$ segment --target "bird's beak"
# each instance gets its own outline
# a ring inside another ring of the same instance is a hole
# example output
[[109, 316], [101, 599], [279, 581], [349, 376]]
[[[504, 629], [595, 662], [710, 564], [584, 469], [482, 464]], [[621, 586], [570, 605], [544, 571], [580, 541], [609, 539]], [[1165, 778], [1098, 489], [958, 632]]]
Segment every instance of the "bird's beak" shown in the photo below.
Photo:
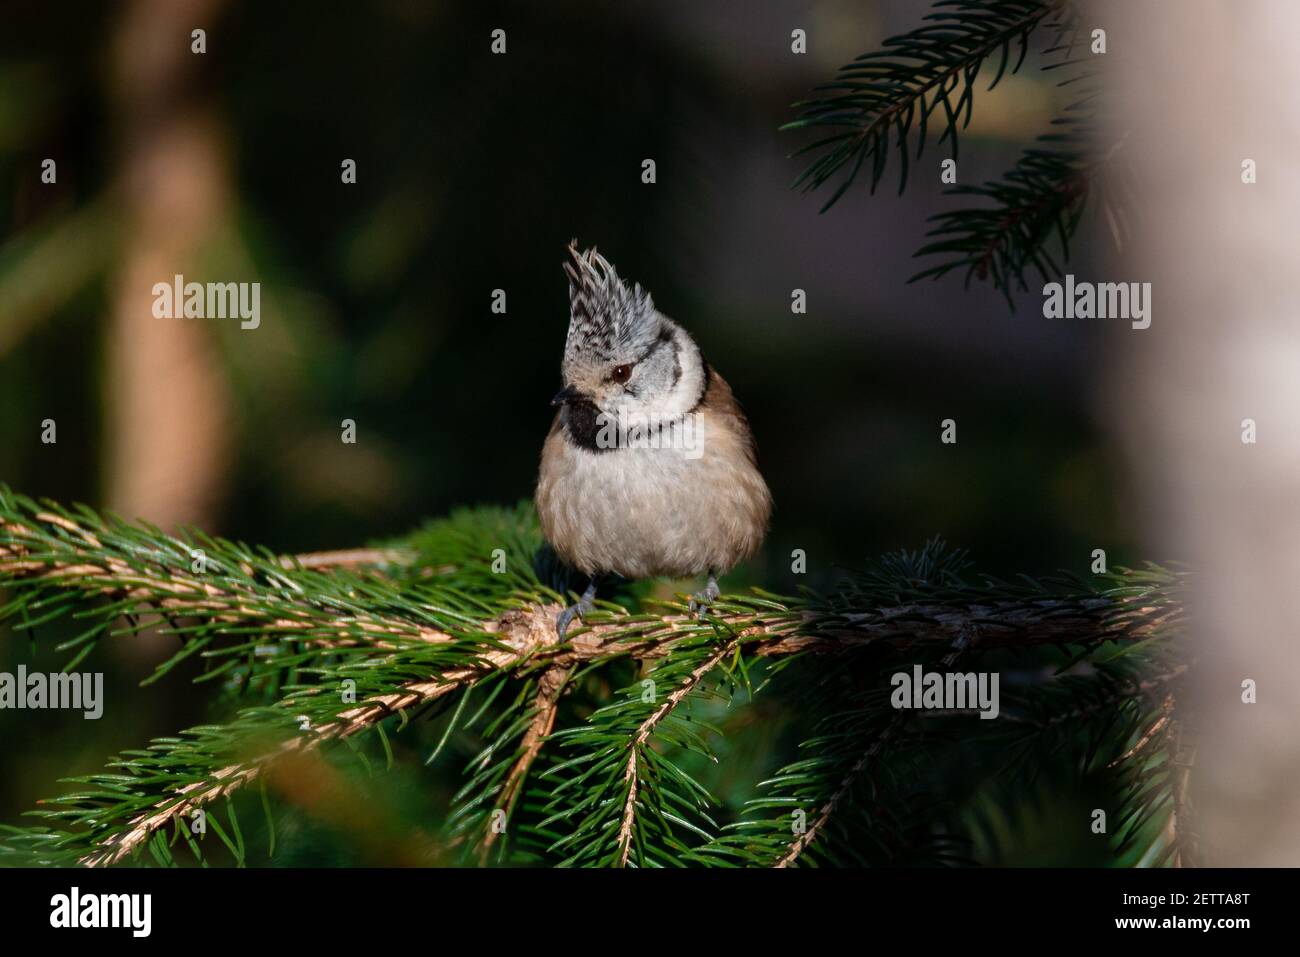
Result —
[[551, 406], [560, 406], [570, 402], [580, 397], [580, 392], [571, 386], [567, 385], [555, 394], [551, 402]]

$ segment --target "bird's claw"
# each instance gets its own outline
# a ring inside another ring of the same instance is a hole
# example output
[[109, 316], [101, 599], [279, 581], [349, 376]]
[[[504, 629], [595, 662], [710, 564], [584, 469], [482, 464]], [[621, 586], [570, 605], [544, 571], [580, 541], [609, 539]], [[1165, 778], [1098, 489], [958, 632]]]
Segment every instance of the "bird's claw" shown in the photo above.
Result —
[[559, 633], [560, 641], [564, 641], [564, 637], [568, 632], [569, 625], [573, 624], [574, 618], [586, 619], [586, 612], [590, 611], [595, 609], [595, 580], [593, 576], [581, 598], [555, 616], [555, 631]]
[[564, 636], [568, 633], [569, 625], [573, 624], [573, 619], [586, 619], [586, 613], [594, 609], [595, 603], [589, 598], [583, 597], [555, 616], [555, 631], [559, 633], [560, 641], [564, 641]]
[[704, 590], [692, 596], [688, 606], [690, 615], [698, 617], [707, 613], [720, 595], [720, 590], [715, 577], [711, 575]]

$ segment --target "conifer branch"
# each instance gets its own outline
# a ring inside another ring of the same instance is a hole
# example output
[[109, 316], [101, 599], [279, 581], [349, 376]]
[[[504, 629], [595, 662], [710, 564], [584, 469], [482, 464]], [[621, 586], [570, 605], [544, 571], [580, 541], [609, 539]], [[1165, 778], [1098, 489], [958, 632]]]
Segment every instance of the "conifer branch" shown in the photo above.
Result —
[[816, 839], [829, 822], [841, 804], [850, 793], [863, 772], [874, 759], [882, 753], [906, 719], [905, 713], [900, 711], [892, 715], [878, 737], [874, 738], [868, 748], [843, 777], [838, 787], [819, 811], [818, 816], [805, 832], [797, 837], [773, 866], [778, 869], [789, 868]]
[[[381, 649], [412, 640], [433, 644], [456, 642], [456, 636], [441, 628], [413, 623], [405, 614], [357, 613], [357, 609], [318, 607], [310, 599], [261, 594], [237, 578], [191, 576], [175, 569], [182, 559], [134, 564], [123, 557], [96, 552], [103, 547], [92, 532], [59, 515], [42, 512], [35, 519], [76, 536], [55, 552], [21, 544], [47, 534], [17, 523], [0, 524], [0, 584], [24, 581], [65, 586], [86, 596], [109, 599], [117, 616], [157, 609], [175, 615], [201, 615], [218, 630], [237, 633], [256, 626], [290, 639], [300, 634], [315, 638], [323, 647], [338, 649], [361, 638]], [[1084, 632], [1098, 639], [1137, 639], [1154, 632], [1179, 612], [1154, 606], [1121, 608], [1111, 598], [1092, 596], [1004, 601], [974, 601], [965, 605], [918, 602], [838, 614], [791, 605], [770, 605], [766, 615], [747, 608], [714, 616], [720, 624], [756, 641], [747, 650], [769, 656], [841, 650], [867, 642], [891, 642], [903, 647], [919, 642], [950, 642], [974, 624], [983, 627], [986, 647], [1024, 647], [1071, 642]], [[619, 653], [644, 660], [664, 656], [673, 642], [712, 628], [691, 615], [630, 616], [626, 621], [597, 613], [590, 628], [574, 631], [572, 642], [548, 656], [567, 665]], [[553, 616], [561, 606], [549, 603], [475, 624], [487, 631], [524, 627], [537, 632], [553, 626]], [[249, 576], [257, 570], [243, 562], [240, 571]]]
[[[504, 812], [507, 823], [523, 790], [524, 783], [547, 738], [553, 730], [559, 711], [559, 699], [573, 671], [572, 667], [561, 665], [551, 665], [541, 674], [535, 698], [533, 715], [524, 734], [515, 759], [493, 809]], [[480, 846], [480, 862], [486, 862], [488, 854], [501, 831], [490, 827], [485, 830]]]
[[[937, 545], [884, 559], [826, 596], [781, 597], [762, 592], [721, 598], [707, 617], [692, 617], [676, 602], [629, 612], [607, 604], [560, 644], [553, 626], [561, 598], [537, 574], [540, 540], [531, 510], [465, 512], [392, 543], [313, 563], [196, 534], [182, 537], [49, 503], [37, 504], [0, 488], [0, 620], [32, 632], [62, 620], [90, 628], [59, 646], [83, 660], [104, 633], [137, 633], [161, 615], [180, 647], [154, 678], [188, 657], [204, 665], [199, 681], [222, 675], [234, 690], [270, 688], [279, 700], [243, 709], [224, 723], [185, 731], [114, 759], [108, 772], [72, 780], [79, 790], [43, 803], [36, 813], [63, 828], [3, 828], [0, 859], [102, 865], [135, 859], [144, 847], [165, 864], [167, 828], [178, 834], [195, 810], [257, 783], [279, 761], [376, 732], [392, 717], [402, 722], [453, 696], [524, 680], [518, 700], [492, 723], [504, 731], [471, 768], [481, 793], [455, 827], [478, 826], [485, 807], [524, 817], [509, 848], [535, 861], [655, 865], [686, 861], [769, 863], [808, 854], [833, 860], [846, 835], [861, 827], [889, 827], [893, 846], [911, 846], [905, 818], [866, 818], [847, 797], [888, 746], [892, 762], [904, 758], [903, 725], [883, 729], [877, 699], [818, 694], [832, 709], [827, 733], [809, 743], [819, 757], [777, 777], [796, 794], [765, 799], [755, 807], [818, 803], [811, 833], [793, 846], [778, 822], [744, 822], [741, 833], [716, 836], [708, 806], [717, 802], [680, 763], [682, 753], [712, 756], [705, 738], [722, 732], [693, 715], [676, 714], [688, 700], [732, 707], [725, 687], [749, 686], [748, 669], [816, 654], [828, 661], [813, 672], [832, 677], [850, 662], [872, 660], [887, 668], [936, 656], [978, 631], [979, 651], [1057, 647], [1091, 657], [1104, 645], [1157, 646], [1181, 623], [1180, 575], [1156, 568], [1105, 575], [1099, 582], [968, 579], [962, 557]], [[672, 690], [665, 700], [644, 699], [636, 685], [597, 708], [585, 725], [565, 724], [559, 697], [575, 669], [591, 675], [624, 660]], [[1033, 733], [1048, 733], [1079, 707], [1145, 714], [1146, 684], [1120, 675], [1078, 696], [1069, 684], [1045, 697]], [[1138, 839], [1173, 778], [1149, 764], [1154, 738], [1120, 764], [1141, 800], [1126, 810], [1126, 841]], [[538, 776], [532, 768], [552, 743], [576, 752]], [[504, 854], [505, 842], [486, 832], [470, 847]], [[491, 554], [503, 546], [510, 571], [495, 571]], [[736, 661], [723, 681], [710, 678], [729, 657]]]
[[734, 639], [726, 643], [692, 670], [680, 684], [669, 694], [665, 700], [637, 729], [628, 746], [628, 755], [624, 775], [626, 794], [618, 835], [618, 863], [620, 867], [627, 865], [633, 839], [638, 786], [639, 760], [641, 751], [647, 744], [658, 725], [698, 686], [702, 679], [738, 648], [738, 642]]
[[374, 725], [380, 720], [407, 708], [430, 702], [455, 689], [466, 676], [448, 676], [448, 682], [421, 682], [405, 685], [395, 693], [340, 715], [338, 720], [316, 729], [310, 736], [291, 738], [274, 750], [246, 763], [230, 765], [216, 771], [203, 781], [180, 787], [175, 798], [170, 797], [158, 803], [152, 810], [129, 821], [127, 830], [112, 835], [97, 845], [95, 851], [81, 858], [78, 863], [88, 867], [108, 866], [127, 858], [161, 829], [200, 808], [253, 782], [276, 761], [292, 754], [299, 754], [315, 749], [332, 740], [340, 740]]
[[[773, 866], [784, 869], [794, 863], [807, 847], [811, 845], [830, 820], [841, 803], [850, 792], [866, 767], [890, 744], [907, 717], [907, 711], [895, 711], [877, 737], [873, 739], [867, 751], [857, 760], [844, 777], [836, 791], [822, 808], [812, 826], [794, 840], [789, 849]], [[953, 643], [952, 650], [940, 661], [940, 670], [950, 669], [962, 654], [972, 645], [977, 635], [976, 627], [972, 625], [961, 631]]]
[[1190, 748], [1185, 738], [1183, 723], [1178, 716], [1177, 700], [1173, 691], [1165, 699], [1162, 717], [1166, 718], [1165, 751], [1164, 759], [1169, 768], [1169, 782], [1171, 798], [1169, 818], [1167, 826], [1167, 858], [1173, 867], [1195, 866], [1198, 858], [1195, 830], [1192, 823], [1187, 795], [1189, 777], [1194, 763], [1194, 749]]
[[[795, 152], [821, 151], [821, 155], [793, 183], [807, 192], [818, 188], [847, 166], [841, 182], [821, 209], [825, 211], [844, 194], [865, 166], [873, 194], [884, 173], [891, 139], [895, 135], [901, 168], [899, 194], [907, 183], [909, 140], [915, 126], [919, 128], [916, 157], [923, 155], [929, 120], [942, 107], [943, 131], [936, 142], [948, 141], [955, 159], [959, 128], [968, 125], [973, 107], [975, 80], [985, 60], [1001, 51], [1000, 65], [989, 89], [994, 88], [1006, 72], [1016, 73], [1025, 60], [1031, 33], [1059, 16], [1064, 5], [1060, 0], [940, 0], [924, 19], [931, 23], [886, 40], [881, 51], [863, 54], [841, 69], [834, 82], [816, 88], [819, 97], [795, 105], [802, 111], [799, 118], [783, 126], [783, 130], [822, 129], [837, 131]], [[1011, 64], [1011, 45], [1019, 40], [1019, 57]]]
[[112, 864], [125, 858], [163, 826], [205, 804], [225, 796], [255, 780], [273, 762], [285, 756], [318, 748], [328, 742], [344, 739], [372, 727], [388, 717], [425, 705], [492, 672], [512, 667], [537, 648], [557, 642], [553, 627], [544, 624], [535, 616], [510, 616], [506, 619], [484, 625], [497, 634], [505, 647], [485, 652], [478, 666], [451, 670], [428, 680], [407, 682], [391, 693], [377, 696], [338, 714], [336, 718], [300, 737], [291, 738], [273, 750], [248, 762], [223, 767], [201, 781], [178, 789], [179, 799], [167, 798], [150, 811], [130, 821], [129, 829], [104, 841], [98, 850], [78, 862], [90, 867]]
[[[942, 133], [936, 142], [950, 141], [952, 159], [956, 160], [958, 131], [971, 121], [977, 75], [1000, 49], [1001, 57], [989, 90], [1024, 64], [1031, 35], [1045, 30], [1053, 37], [1044, 51], [1043, 71], [1072, 70], [1060, 87], [1096, 79], [1100, 73], [1082, 65], [1091, 58], [1075, 56], [1080, 31], [1068, 0], [939, 0], [922, 27], [884, 41], [882, 50], [864, 54], [840, 70], [835, 82], [817, 88], [818, 97], [796, 105], [801, 115], [782, 130], [824, 129], [830, 134], [794, 152], [820, 154], [793, 182], [805, 191], [815, 190], [838, 174], [842, 180], [821, 209], [825, 212], [865, 170], [872, 194], [884, 175], [892, 137], [900, 165], [899, 195], [906, 189], [911, 138], [916, 128], [916, 159], [923, 155], [928, 123], [942, 106]], [[984, 205], [963, 207], [935, 215], [926, 242], [915, 256], [941, 256], [943, 260], [914, 274], [908, 282], [963, 270], [967, 288], [972, 279], [991, 280], [1012, 305], [1012, 289], [1027, 290], [1026, 271], [1037, 270], [1045, 283], [1061, 276], [1079, 223], [1093, 196], [1120, 246], [1127, 230], [1123, 176], [1114, 158], [1120, 143], [1105, 143], [1109, 133], [1097, 121], [1103, 100], [1100, 82], [1087, 84], [1052, 126], [1004, 177], [978, 185], [956, 185], [945, 194], [983, 199]], [[1019, 57], [1011, 65], [1010, 44], [1019, 39]]]

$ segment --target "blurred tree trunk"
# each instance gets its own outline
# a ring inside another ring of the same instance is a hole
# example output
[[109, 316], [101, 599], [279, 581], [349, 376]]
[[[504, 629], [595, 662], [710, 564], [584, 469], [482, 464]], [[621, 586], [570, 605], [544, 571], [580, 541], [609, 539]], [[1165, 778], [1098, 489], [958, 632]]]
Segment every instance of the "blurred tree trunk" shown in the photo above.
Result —
[[126, 7], [114, 48], [112, 85], [120, 151], [124, 246], [120, 272], [114, 281], [112, 314], [107, 332], [106, 500], [113, 509], [168, 527], [187, 522], [214, 527], [213, 514], [225, 483], [229, 451], [229, 389], [216, 353], [215, 333], [203, 320], [154, 318], [152, 285], [194, 270], [198, 253], [220, 225], [230, 203], [225, 144], [212, 111], [195, 92], [210, 55], [191, 53], [191, 30], [206, 28], [210, 45], [220, 40], [212, 34], [218, 0], [137, 0]]
[[[1109, 419], [1123, 434], [1139, 480], [1139, 512], [1147, 517], [1150, 554], [1189, 560], [1200, 582], [1193, 596], [1198, 659], [1190, 696], [1177, 710], [1199, 738], [1191, 776], [1191, 799], [1207, 865], [1300, 865], [1300, 699], [1294, 688], [1300, 668], [1300, 349], [1295, 211], [1300, 207], [1295, 157], [1300, 154], [1300, 63], [1293, 46], [1300, 29], [1300, 5], [1279, 0], [1192, 0], [1180, 4], [1126, 3], [1084, 12], [1084, 25], [1107, 27], [1109, 55], [1124, 77], [1118, 122], [1143, 208], [1132, 256], [1110, 279], [1152, 281], [1154, 316], [1150, 330], [1117, 332]], [[1249, 158], [1258, 163], [1258, 183], [1242, 183], [1242, 163]], [[1243, 703], [1243, 681], [1258, 684], [1258, 704]], [[1257, 423], [1258, 443], [1242, 442], [1244, 419]]]

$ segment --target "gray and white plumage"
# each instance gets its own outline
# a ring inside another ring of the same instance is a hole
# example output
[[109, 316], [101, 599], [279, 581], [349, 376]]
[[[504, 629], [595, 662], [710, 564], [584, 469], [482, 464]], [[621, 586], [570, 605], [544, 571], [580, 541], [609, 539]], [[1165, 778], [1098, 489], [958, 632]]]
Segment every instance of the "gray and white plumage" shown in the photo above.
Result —
[[628, 578], [712, 576], [727, 571], [759, 549], [767, 529], [772, 499], [757, 465], [751, 431], [726, 382], [710, 367], [687, 332], [656, 309], [649, 294], [638, 285], [629, 286], [594, 248], [580, 253], [572, 243], [565, 269], [570, 285], [571, 318], [562, 365], [564, 387], [555, 400], [560, 407], [543, 448], [536, 501], [543, 532], [562, 559], [593, 578], [610, 573]]

